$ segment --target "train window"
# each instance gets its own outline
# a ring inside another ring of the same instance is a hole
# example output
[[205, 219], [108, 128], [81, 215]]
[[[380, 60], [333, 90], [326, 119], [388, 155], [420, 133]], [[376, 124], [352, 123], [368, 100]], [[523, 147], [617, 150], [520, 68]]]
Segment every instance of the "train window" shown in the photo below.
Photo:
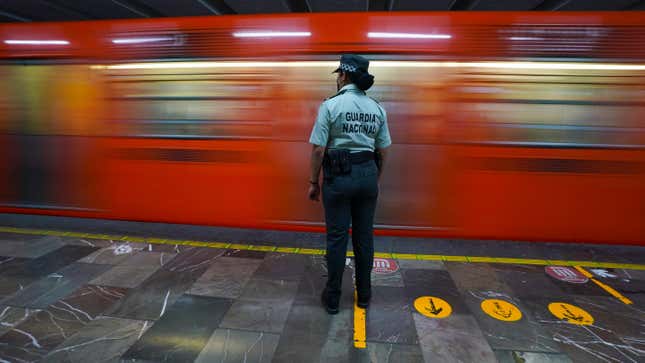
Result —
[[270, 116], [265, 112], [272, 83], [269, 76], [258, 70], [237, 69], [233, 72], [222, 72], [215, 69], [197, 73], [184, 70], [122, 70], [105, 73], [110, 95], [108, 99], [111, 109], [116, 111], [109, 117], [110, 130], [117, 135], [168, 138], [258, 138], [268, 136], [271, 126]]
[[643, 147], [643, 125], [638, 116], [645, 105], [641, 100], [645, 89], [641, 86], [644, 79], [632, 74], [495, 74], [471, 73], [458, 76], [451, 87], [451, 96], [455, 105], [452, 117], [455, 122], [455, 136], [463, 142], [476, 143], [576, 147]]
[[0, 130], [14, 134], [53, 135], [66, 135], [70, 136], [91, 135], [97, 133], [97, 126], [103, 111], [101, 105], [102, 96], [100, 86], [89, 69], [85, 66], [71, 65], [7, 65], [0, 68], [0, 113], [5, 114], [4, 121], [0, 121]]

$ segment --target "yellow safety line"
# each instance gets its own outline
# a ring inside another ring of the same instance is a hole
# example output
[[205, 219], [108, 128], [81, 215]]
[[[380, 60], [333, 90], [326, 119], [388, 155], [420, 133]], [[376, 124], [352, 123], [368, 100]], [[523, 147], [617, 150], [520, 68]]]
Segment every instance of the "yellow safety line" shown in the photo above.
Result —
[[357, 302], [357, 294], [355, 290], [354, 297], [354, 346], [357, 348], [362, 349], [366, 348], [366, 313], [365, 309], [358, 307]]
[[[315, 249], [244, 244], [217, 242], [165, 239], [161, 238], [120, 235], [98, 234], [67, 231], [46, 230], [0, 226], [0, 232], [37, 235], [57, 236], [73, 238], [78, 238], [114, 240], [143, 243], [174, 245], [183, 245], [214, 248], [264, 251], [311, 255], [325, 255], [325, 249]], [[545, 266], [551, 265], [580, 266], [603, 268], [611, 268], [641, 270], [645, 270], [645, 264], [618, 263], [610, 262], [585, 261], [552, 260], [482, 256], [437, 255], [427, 254], [410, 254], [377, 252], [374, 257], [385, 258], [435, 261], [458, 262], [485, 263], [518, 264], [538, 265]], [[353, 256], [350, 250], [347, 255]]]
[[626, 304], [634, 304], [631, 300], [621, 294], [617, 291], [611, 287], [594, 278], [592, 274], [580, 266], [574, 266], [575, 268], [588, 278], [606, 291], [610, 294], [618, 299], [622, 302]]

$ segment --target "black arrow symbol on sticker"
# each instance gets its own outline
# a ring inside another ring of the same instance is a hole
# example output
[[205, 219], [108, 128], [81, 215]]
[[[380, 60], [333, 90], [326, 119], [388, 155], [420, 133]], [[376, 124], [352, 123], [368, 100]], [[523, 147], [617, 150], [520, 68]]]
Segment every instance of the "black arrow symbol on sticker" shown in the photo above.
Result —
[[432, 299], [429, 299], [429, 302], [431, 306], [430, 310], [426, 307], [425, 309], [432, 314], [437, 315], [443, 311], [443, 308], [439, 308], [439, 309], [436, 308]]
[[510, 317], [512, 314], [512, 310], [508, 309], [510, 310], [507, 312], [505, 312], [499, 303], [495, 302], [494, 304], [496, 309], [494, 312], [499, 315], [505, 318], [510, 318]]
[[581, 322], [585, 319], [584, 318], [583, 316], [577, 316], [572, 313], [565, 307], [565, 313], [563, 313], [563, 317], [568, 320], [572, 320], [576, 321]]

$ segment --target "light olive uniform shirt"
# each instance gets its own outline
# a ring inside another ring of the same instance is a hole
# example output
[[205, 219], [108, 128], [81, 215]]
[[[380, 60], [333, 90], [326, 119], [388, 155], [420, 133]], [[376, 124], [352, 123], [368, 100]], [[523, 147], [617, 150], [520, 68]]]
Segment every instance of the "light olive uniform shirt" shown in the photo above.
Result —
[[330, 149], [348, 149], [352, 152], [369, 151], [385, 148], [391, 145], [391, 140], [387, 122], [386, 112], [380, 104], [368, 96], [354, 84], [347, 84], [336, 95], [329, 98], [322, 103], [319, 109], [317, 118], [310, 136], [309, 142], [314, 145], [325, 146]]

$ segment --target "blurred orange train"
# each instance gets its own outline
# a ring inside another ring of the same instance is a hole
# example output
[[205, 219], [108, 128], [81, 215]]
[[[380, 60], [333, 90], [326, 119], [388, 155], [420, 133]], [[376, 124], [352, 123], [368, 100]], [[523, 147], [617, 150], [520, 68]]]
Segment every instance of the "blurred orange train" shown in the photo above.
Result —
[[322, 231], [322, 207], [306, 200], [309, 152], [308, 137], [319, 103], [335, 91], [333, 71], [340, 53], [355, 52], [369, 56], [377, 84], [368, 92], [387, 108], [393, 141], [392, 156], [384, 176], [377, 215], [378, 233], [397, 235], [645, 244], [645, 77], [645, 13], [361, 13], [208, 17], [0, 25], [0, 211], [116, 219]]

